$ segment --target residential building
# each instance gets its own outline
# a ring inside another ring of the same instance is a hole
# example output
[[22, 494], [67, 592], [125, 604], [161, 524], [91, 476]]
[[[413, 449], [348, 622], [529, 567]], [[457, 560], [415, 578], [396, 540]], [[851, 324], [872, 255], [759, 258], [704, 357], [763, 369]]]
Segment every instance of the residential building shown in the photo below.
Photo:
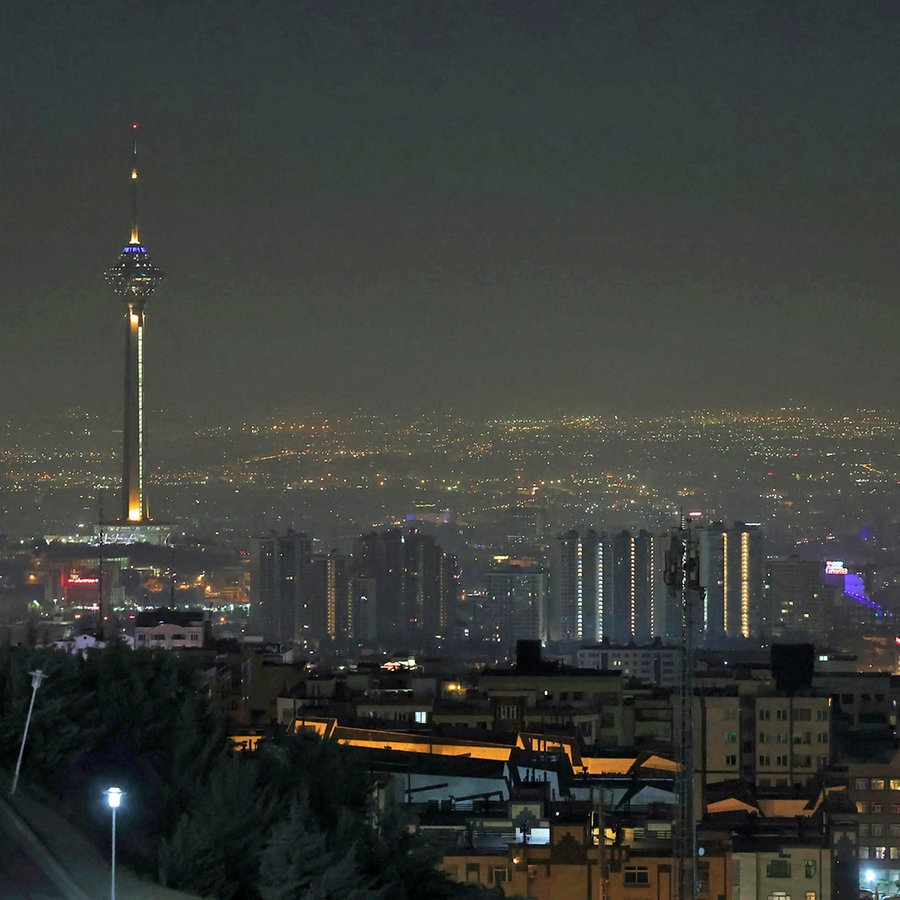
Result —
[[489, 623], [492, 636], [512, 658], [518, 640], [532, 639], [546, 642], [548, 636], [547, 625], [547, 610], [549, 586], [549, 574], [543, 566], [530, 559], [518, 559], [500, 558], [483, 577], [486, 594], [484, 601], [485, 624]]
[[265, 640], [282, 644], [303, 643], [307, 636], [310, 623], [310, 612], [304, 590], [312, 549], [312, 543], [309, 535], [290, 529], [284, 534], [272, 533], [255, 541], [251, 558], [251, 602], [249, 632], [260, 636]]
[[181, 611], [162, 607], [155, 610], [136, 613], [134, 621], [134, 649], [202, 649], [209, 643], [211, 630], [209, 613], [202, 610]]

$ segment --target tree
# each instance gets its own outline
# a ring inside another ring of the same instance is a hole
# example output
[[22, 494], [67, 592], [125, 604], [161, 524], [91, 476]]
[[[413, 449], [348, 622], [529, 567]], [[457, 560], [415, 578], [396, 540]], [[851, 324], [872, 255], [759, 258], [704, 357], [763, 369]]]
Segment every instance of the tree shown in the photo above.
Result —
[[227, 898], [254, 895], [251, 891], [257, 879], [259, 862], [265, 833], [271, 828], [277, 811], [277, 802], [273, 798], [271, 788], [261, 781], [258, 761], [236, 754], [219, 756], [206, 780], [197, 783], [186, 798], [186, 808], [170, 837], [162, 838], [159, 853], [160, 880], [166, 885], [192, 891], [204, 896]]

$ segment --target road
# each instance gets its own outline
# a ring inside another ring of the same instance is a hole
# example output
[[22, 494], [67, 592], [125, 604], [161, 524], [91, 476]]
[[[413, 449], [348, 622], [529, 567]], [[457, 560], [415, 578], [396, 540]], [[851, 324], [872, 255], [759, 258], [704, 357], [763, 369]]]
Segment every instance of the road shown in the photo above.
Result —
[[4, 829], [0, 834], [0, 896], [6, 900], [54, 900], [67, 897], [53, 883], [20, 843]]
[[[108, 860], [77, 827], [63, 818], [50, 805], [36, 801], [25, 783], [20, 783], [16, 797], [0, 793], [0, 899], [5, 900], [87, 900], [110, 895], [110, 868]], [[124, 900], [175, 900], [192, 896], [147, 881], [120, 864], [117, 868], [117, 896]]]

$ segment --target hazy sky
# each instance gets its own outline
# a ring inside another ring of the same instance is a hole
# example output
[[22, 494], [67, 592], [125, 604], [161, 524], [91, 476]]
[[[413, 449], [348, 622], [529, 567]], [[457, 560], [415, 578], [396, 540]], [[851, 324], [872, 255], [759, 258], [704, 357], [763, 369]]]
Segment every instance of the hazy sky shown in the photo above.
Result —
[[670, 408], [775, 406], [787, 403], [900, 410], [898, 278], [900, 101], [900, 5], [862, 0], [660, 2], [427, 2], [30, 2], [10, 0], [0, 10], [0, 290], [3, 294], [0, 358], [4, 409], [54, 412], [74, 403], [115, 411], [121, 403], [122, 308], [101, 277], [129, 237], [129, 122], [141, 123], [141, 237], [167, 278], [147, 307], [148, 404], [177, 411], [205, 405], [242, 416], [281, 407], [333, 410], [423, 407], [489, 414], [571, 411], [660, 412]]

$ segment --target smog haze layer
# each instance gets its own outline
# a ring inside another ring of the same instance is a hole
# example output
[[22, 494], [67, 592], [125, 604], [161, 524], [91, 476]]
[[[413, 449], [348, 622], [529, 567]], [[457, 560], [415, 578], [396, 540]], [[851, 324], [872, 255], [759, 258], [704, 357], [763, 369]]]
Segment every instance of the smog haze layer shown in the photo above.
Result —
[[0, 185], [7, 203], [0, 248], [4, 295], [0, 355], [7, 412], [57, 415], [76, 405], [113, 417], [121, 405], [121, 306], [101, 277], [130, 235], [130, 123], [140, 122], [140, 235], [167, 278], [147, 307], [147, 403], [182, 415], [197, 409], [238, 421], [283, 409], [455, 410], [474, 417], [598, 413], [654, 415], [691, 408], [770, 409], [789, 403], [820, 408], [897, 410], [898, 261], [896, 237], [900, 19], [893, 4], [726, 2], [711, 4], [462, 2], [148, 3], [139, 13], [91, 0], [75, 5], [8, 4], [0, 15], [1, 114], [7, 126], [0, 148]]

